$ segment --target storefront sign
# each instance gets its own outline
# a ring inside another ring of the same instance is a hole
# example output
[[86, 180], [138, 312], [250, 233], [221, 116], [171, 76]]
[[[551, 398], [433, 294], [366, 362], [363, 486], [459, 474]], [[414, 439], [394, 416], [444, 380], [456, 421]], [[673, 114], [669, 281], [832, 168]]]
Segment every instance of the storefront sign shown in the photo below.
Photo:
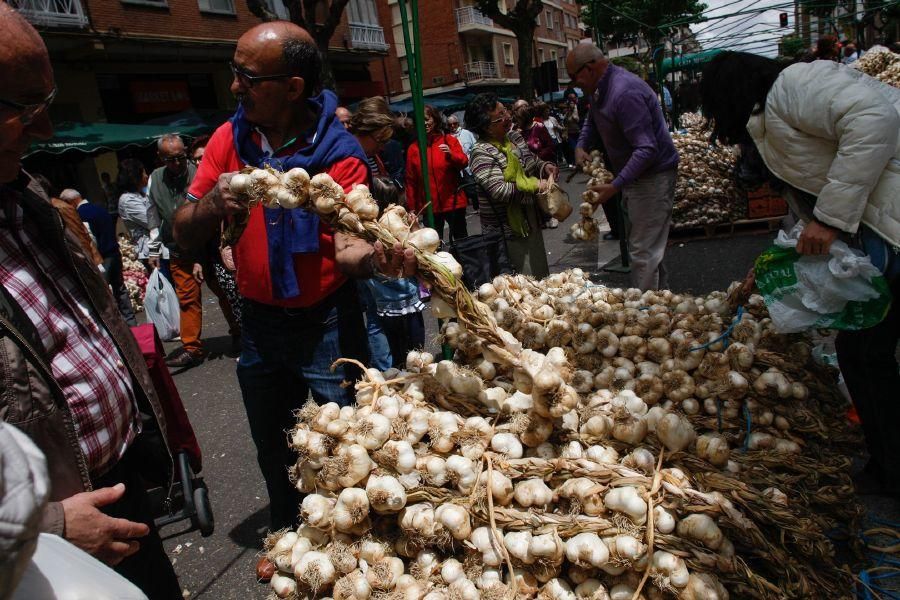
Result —
[[130, 88], [135, 112], [140, 114], [174, 112], [182, 111], [191, 108], [191, 103], [188, 84], [186, 81], [131, 81]]

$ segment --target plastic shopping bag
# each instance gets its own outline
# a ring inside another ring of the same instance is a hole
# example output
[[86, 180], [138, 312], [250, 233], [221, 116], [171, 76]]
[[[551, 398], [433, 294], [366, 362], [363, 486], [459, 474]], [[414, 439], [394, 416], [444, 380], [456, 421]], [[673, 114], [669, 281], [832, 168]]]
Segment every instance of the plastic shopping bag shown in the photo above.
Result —
[[798, 225], [789, 233], [779, 232], [774, 245], [757, 258], [755, 265], [756, 282], [778, 332], [785, 333], [801, 332], [812, 328], [824, 328], [844, 330], [857, 330], [874, 326], [884, 318], [891, 304], [891, 296], [887, 282], [867, 256], [837, 240], [832, 243], [828, 255], [802, 256], [795, 251], [802, 227]]
[[161, 339], [165, 341], [171, 340], [179, 336], [180, 324], [180, 312], [179, 301], [175, 289], [163, 275], [159, 268], [155, 268], [147, 283], [144, 300], [144, 307], [150, 321], [154, 324]]

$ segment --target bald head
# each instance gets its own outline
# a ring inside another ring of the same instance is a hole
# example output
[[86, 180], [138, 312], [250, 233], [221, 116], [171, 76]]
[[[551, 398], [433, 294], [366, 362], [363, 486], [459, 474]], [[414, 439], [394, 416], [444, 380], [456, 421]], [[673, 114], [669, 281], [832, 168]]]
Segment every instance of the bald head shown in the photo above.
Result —
[[335, 109], [335, 115], [338, 120], [343, 124], [345, 128], [348, 128], [351, 120], [353, 116], [348, 108], [340, 106]]
[[322, 68], [322, 60], [312, 36], [304, 29], [290, 22], [276, 21], [257, 25], [242, 35], [238, 41], [233, 60], [237, 74], [232, 83], [231, 90], [242, 105], [247, 118], [256, 125], [270, 126], [275, 122], [283, 119], [285, 114], [305, 105], [305, 100], [319, 92]]
[[0, 105], [0, 183], [11, 181], [17, 176], [20, 168], [20, 159], [33, 140], [49, 138], [52, 134], [52, 127], [46, 113], [47, 101], [54, 87], [52, 70], [46, 47], [37, 31], [18, 13], [9, 7], [6, 3], [0, 2], [0, 39], [4, 40], [0, 46], [0, 92], [5, 100], [22, 105], [39, 105], [38, 109], [26, 110]]
[[309, 33], [301, 27], [289, 21], [271, 21], [254, 26], [242, 35], [238, 42], [249, 42], [262, 44], [283, 43], [289, 40], [300, 41], [315, 45], [315, 41]]

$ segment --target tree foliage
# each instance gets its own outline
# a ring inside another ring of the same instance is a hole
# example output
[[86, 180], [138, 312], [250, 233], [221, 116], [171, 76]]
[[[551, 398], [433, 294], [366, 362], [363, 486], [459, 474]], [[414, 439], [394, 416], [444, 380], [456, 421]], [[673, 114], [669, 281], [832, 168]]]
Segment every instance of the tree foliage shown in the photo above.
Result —
[[534, 32], [537, 25], [537, 21], [543, 10], [543, 0], [516, 0], [515, 5], [504, 13], [500, 11], [498, 0], [476, 0], [475, 5], [478, 10], [495, 21], [498, 26], [511, 30], [515, 34], [518, 48], [517, 65], [520, 82], [520, 94], [523, 98], [530, 99], [534, 96], [534, 84], [532, 68], [534, 67]]
[[[332, 36], [341, 19], [349, 0], [285, 0], [285, 5], [289, 13], [290, 21], [307, 30], [313, 37], [322, 55], [323, 63], [322, 81], [324, 86], [333, 89], [334, 85], [334, 79], [329, 58], [329, 43]], [[247, 0], [247, 6], [251, 13], [264, 21], [278, 20], [278, 16], [270, 10], [268, 3], [264, 0]]]
[[781, 52], [780, 51], [781, 56], [788, 58], [793, 58], [806, 49], [806, 45], [804, 41], [800, 36], [793, 35], [782, 36], [780, 48]]
[[704, 21], [703, 13], [708, 6], [699, 0], [608, 0], [604, 1], [594, 0], [587, 0], [582, 18], [588, 26], [596, 29], [600, 38], [615, 42], [641, 37], [649, 41], [652, 45], [661, 41], [669, 33], [673, 23], [684, 25]]

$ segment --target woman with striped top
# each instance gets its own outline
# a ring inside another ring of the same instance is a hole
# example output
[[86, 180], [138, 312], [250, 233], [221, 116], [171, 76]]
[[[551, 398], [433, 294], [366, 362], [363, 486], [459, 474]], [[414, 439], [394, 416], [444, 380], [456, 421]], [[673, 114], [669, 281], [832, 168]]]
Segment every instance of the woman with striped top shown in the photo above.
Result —
[[481, 225], [484, 232], [502, 230], [507, 243], [510, 262], [516, 272], [540, 278], [549, 275], [549, 271], [535, 196], [537, 192], [546, 190], [547, 182], [540, 179], [541, 174], [558, 176], [558, 167], [534, 156], [520, 133], [509, 130], [512, 122], [510, 114], [494, 93], [483, 93], [475, 97], [467, 106], [465, 114], [466, 127], [479, 137], [470, 155], [470, 167], [478, 186]]

